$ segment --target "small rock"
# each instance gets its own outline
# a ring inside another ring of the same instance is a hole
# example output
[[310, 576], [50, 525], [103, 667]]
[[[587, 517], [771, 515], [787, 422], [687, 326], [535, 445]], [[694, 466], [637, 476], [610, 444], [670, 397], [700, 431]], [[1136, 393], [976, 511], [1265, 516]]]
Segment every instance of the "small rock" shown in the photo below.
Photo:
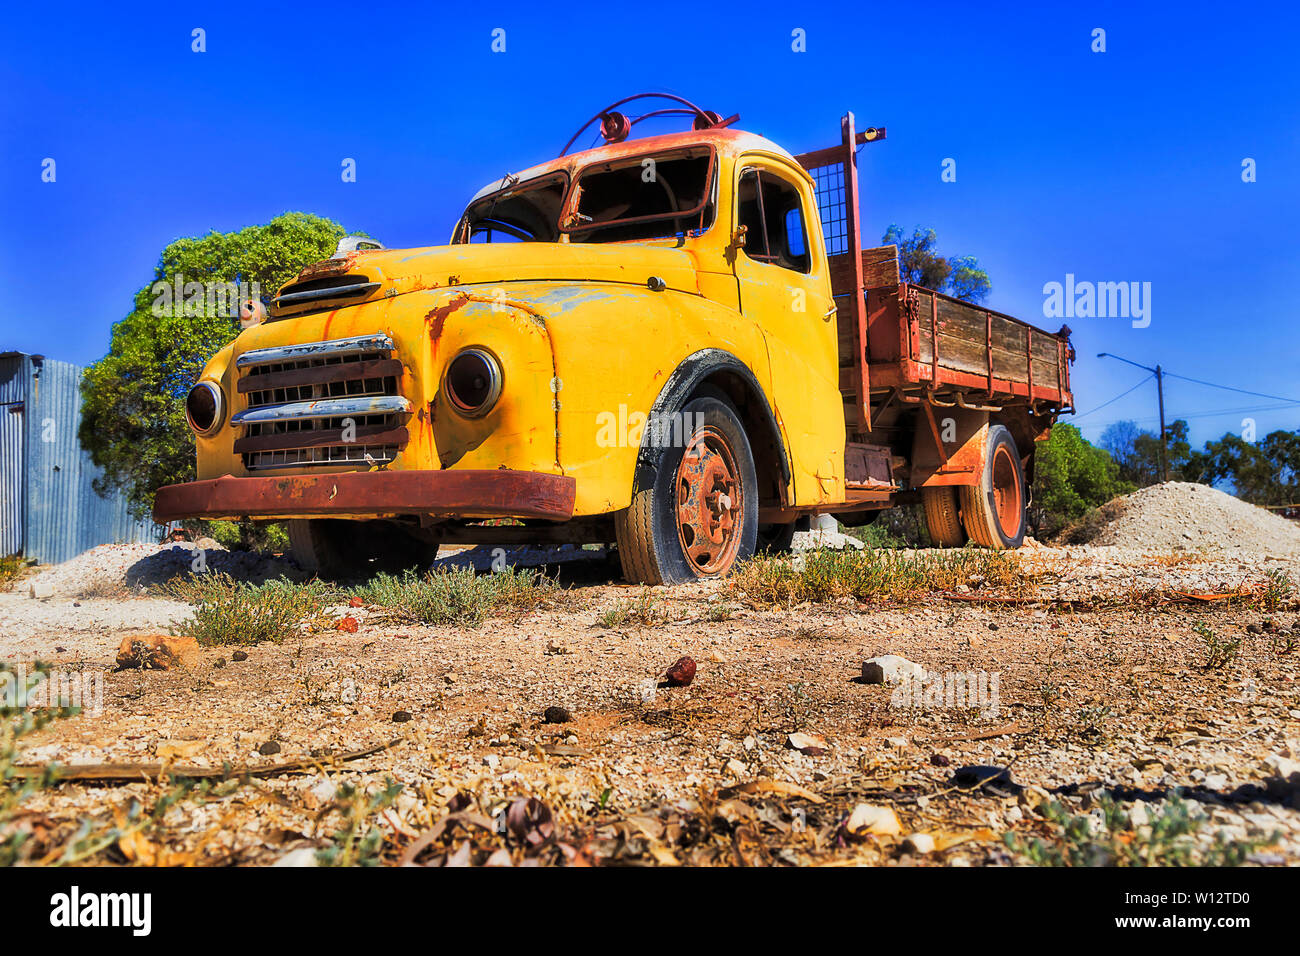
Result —
[[723, 767], [725, 773], [736, 779], [739, 779], [745, 776], [747, 772], [747, 766], [735, 758], [730, 758]]
[[1300, 762], [1289, 758], [1281, 754], [1271, 754], [1263, 761], [1263, 770], [1275, 775], [1283, 780], [1289, 780], [1291, 776], [1300, 772]]
[[925, 833], [912, 833], [903, 842], [903, 849], [907, 852], [925, 855], [935, 852], [936, 844], [932, 835]]
[[307, 791], [318, 806], [334, 800], [338, 789], [336, 784], [328, 778], [323, 778], [318, 781]]
[[29, 598], [39, 600], [46, 600], [54, 596], [54, 591], [53, 586], [47, 583], [32, 582], [29, 586]]
[[281, 753], [281, 747], [276, 741], [269, 741], [262, 744], [259, 748], [258, 752], [262, 755], [267, 756]]
[[486, 767], [494, 770], [498, 768], [500, 763], [500, 759], [497, 755], [489, 754], [482, 758], [482, 764]]
[[314, 867], [318, 865], [315, 848], [303, 847], [287, 852], [270, 865], [274, 867]]
[[689, 656], [684, 656], [669, 667], [665, 675], [665, 682], [671, 687], [683, 687], [688, 686], [693, 682], [697, 668], [696, 662]]
[[1052, 796], [1047, 790], [1037, 785], [1028, 785], [1019, 793], [1019, 804], [1031, 810], [1036, 810], [1040, 807], [1051, 802]]
[[973, 765], [960, 768], [954, 773], [949, 785], [965, 790], [979, 789], [1002, 795], [1018, 795], [1024, 788], [1012, 781], [1009, 770], [1005, 768], [985, 765]]
[[238, 650], [232, 653], [231, 658], [232, 662], [242, 662], [248, 660], [248, 654], [244, 651]]
[[158, 634], [141, 636], [129, 636], [123, 639], [119, 647], [116, 662], [118, 669], [136, 668], [166, 670], [182, 666], [198, 655], [199, 646], [195, 638]]
[[943, 754], [939, 753], [935, 753], [930, 755], [929, 761], [931, 765], [939, 767], [948, 767], [951, 763], [950, 758]]
[[890, 749], [902, 749], [907, 747], [908, 743], [907, 738], [901, 737], [890, 737], [885, 739], [885, 746]]
[[554, 705], [546, 708], [543, 714], [543, 718], [544, 722], [553, 724], [566, 723], [572, 721], [572, 715], [566, 708]]
[[811, 757], [825, 754], [829, 749], [829, 744], [821, 735], [799, 732], [788, 735], [786, 744], [791, 748]]
[[896, 835], [901, 833], [901, 825], [894, 810], [888, 807], [865, 804], [857, 804], [844, 825], [845, 832], [851, 837], [861, 839], [868, 835]]
[[895, 684], [907, 680], [922, 679], [924, 675], [924, 667], [900, 656], [891, 654], [872, 658], [862, 664], [862, 680], [870, 684]]
[[393, 722], [401, 723], [408, 722], [413, 718], [410, 712], [403, 710], [399, 710], [394, 712], [391, 718]]
[[1227, 775], [1220, 773], [1211, 773], [1206, 776], [1204, 782], [1205, 787], [1212, 790], [1224, 790], [1228, 785], [1228, 779]]
[[443, 678], [445, 682], [450, 685], [456, 683], [458, 679], [458, 675], [453, 672], [448, 672]]

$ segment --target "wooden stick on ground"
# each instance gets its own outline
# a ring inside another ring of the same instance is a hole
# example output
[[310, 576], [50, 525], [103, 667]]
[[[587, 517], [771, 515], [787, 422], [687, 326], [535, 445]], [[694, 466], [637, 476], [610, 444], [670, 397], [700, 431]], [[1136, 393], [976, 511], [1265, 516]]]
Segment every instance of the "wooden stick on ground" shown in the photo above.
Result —
[[[355, 760], [389, 749], [405, 738], [400, 737], [365, 749], [318, 757], [307, 757], [259, 767], [190, 767], [170, 765], [165, 763], [139, 764], [113, 763], [57, 766], [54, 772], [55, 782], [103, 782], [107, 783], [144, 782], [164, 776], [197, 779], [236, 779], [244, 777], [268, 777], [312, 771], [324, 765]], [[46, 772], [46, 766], [20, 766], [13, 767], [14, 775], [21, 778], [39, 778]]]

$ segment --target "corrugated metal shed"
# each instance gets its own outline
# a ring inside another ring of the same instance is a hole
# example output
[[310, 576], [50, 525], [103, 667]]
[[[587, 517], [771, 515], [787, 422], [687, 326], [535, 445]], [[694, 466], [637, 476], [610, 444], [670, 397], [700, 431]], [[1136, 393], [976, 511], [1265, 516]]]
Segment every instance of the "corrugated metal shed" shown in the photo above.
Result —
[[148, 519], [134, 520], [123, 495], [100, 496], [91, 483], [101, 474], [77, 439], [81, 413], [81, 367], [28, 354], [9, 352], [0, 354], [0, 484], [0, 553], [19, 553], [43, 563], [62, 562], [96, 545], [114, 542], [158, 541], [163, 529]]

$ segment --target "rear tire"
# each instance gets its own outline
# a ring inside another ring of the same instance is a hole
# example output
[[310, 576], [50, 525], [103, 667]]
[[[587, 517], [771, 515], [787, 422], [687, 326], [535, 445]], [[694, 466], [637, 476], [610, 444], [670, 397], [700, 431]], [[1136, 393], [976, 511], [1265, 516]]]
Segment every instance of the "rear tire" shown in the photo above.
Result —
[[1027, 487], [1024, 472], [1013, 437], [1005, 426], [994, 424], [989, 427], [986, 446], [984, 471], [979, 486], [960, 488], [962, 519], [967, 532], [972, 540], [983, 546], [996, 549], [1016, 549], [1021, 546], [1026, 532]]
[[711, 396], [700, 396], [687, 403], [681, 411], [693, 428], [689, 437], [682, 445], [646, 449], [653, 458], [638, 465], [630, 507], [614, 516], [618, 551], [625, 579], [648, 584], [678, 584], [698, 579], [724, 576], [737, 563], [754, 555], [758, 531], [758, 510], [756, 470], [750, 446], [739, 417], [728, 403]]
[[330, 519], [296, 519], [286, 522], [291, 556], [301, 568], [330, 578], [362, 578], [380, 571], [394, 572], [427, 564], [436, 554], [436, 546], [419, 540], [391, 522]]
[[927, 528], [931, 539], [936, 546], [959, 548], [965, 545], [967, 538], [959, 513], [957, 491], [954, 487], [941, 486], [922, 489]]

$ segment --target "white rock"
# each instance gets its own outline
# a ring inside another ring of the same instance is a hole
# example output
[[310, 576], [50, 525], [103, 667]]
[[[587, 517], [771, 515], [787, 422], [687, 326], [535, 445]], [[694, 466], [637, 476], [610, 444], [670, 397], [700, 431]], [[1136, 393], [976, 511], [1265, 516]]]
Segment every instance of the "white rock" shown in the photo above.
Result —
[[918, 680], [923, 678], [925, 672], [922, 666], [897, 655], [890, 654], [872, 658], [862, 664], [862, 676], [865, 683], [878, 684], [895, 684], [907, 680]]
[[793, 535], [791, 550], [798, 556], [803, 552], [826, 548], [836, 550], [844, 550], [849, 549], [860, 550], [866, 547], [861, 540], [834, 530], [816, 530], [805, 532], [797, 532]]
[[30, 598], [38, 600], [46, 600], [54, 596], [54, 589], [51, 584], [43, 582], [32, 582], [29, 587], [29, 594]]
[[903, 845], [904, 851], [925, 855], [934, 852], [936, 846], [934, 838], [928, 833], [913, 833], [904, 840]]
[[1300, 773], [1300, 761], [1294, 760], [1280, 754], [1270, 754], [1264, 761], [1262, 768], [1284, 780], [1289, 779], [1292, 774]]
[[272, 864], [273, 867], [316, 867], [318, 863], [315, 849], [308, 847], [303, 847], [291, 851], [283, 855]]
[[850, 833], [859, 836], [868, 834], [883, 835], [895, 835], [901, 833], [901, 825], [896, 814], [892, 808], [877, 805], [857, 804], [845, 825], [845, 829]]
[[493, 770], [497, 769], [500, 763], [500, 758], [494, 754], [488, 754], [482, 758], [482, 764], [486, 767]]

